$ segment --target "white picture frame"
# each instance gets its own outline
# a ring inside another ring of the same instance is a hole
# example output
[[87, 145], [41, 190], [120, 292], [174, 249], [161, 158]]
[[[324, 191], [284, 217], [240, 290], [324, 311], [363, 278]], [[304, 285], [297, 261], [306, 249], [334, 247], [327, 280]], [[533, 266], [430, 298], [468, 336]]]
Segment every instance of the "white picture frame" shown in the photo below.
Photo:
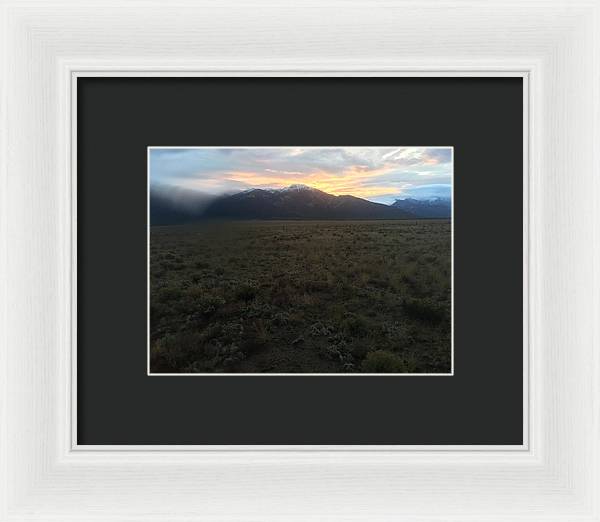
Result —
[[[1, 372], [0, 411], [0, 520], [256, 520], [495, 520], [600, 521], [600, 356], [599, 198], [600, 194], [600, 3], [596, 0], [526, 0], [520, 3], [455, 1], [294, 2], [179, 0], [173, 3], [52, 0], [45, 2], [6, 0], [0, 5], [2, 15], [0, 177]], [[75, 291], [76, 171], [74, 83], [78, 75], [201, 76], [522, 76], [525, 81], [524, 205], [525, 401], [524, 445], [518, 447], [381, 447], [244, 447], [78, 446], [75, 437]]]

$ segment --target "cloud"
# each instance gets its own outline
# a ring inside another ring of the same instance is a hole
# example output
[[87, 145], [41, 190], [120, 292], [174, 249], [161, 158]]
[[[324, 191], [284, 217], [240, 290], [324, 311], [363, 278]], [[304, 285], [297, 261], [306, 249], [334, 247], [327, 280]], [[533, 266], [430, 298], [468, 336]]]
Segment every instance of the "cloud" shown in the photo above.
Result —
[[422, 147], [346, 147], [324, 148], [298, 147], [262, 148], [204, 148], [150, 149], [150, 175], [152, 184], [167, 184], [196, 190], [215, 195], [253, 188], [281, 188], [294, 184], [305, 184], [336, 195], [349, 194], [381, 202], [393, 202], [395, 196], [400, 196], [407, 188], [420, 186], [451, 183], [452, 169], [452, 150], [448, 148]]
[[450, 184], [431, 184], [427, 185], [413, 186], [404, 189], [398, 199], [414, 198], [415, 199], [427, 199], [435, 197], [450, 198], [452, 193], [452, 188]]

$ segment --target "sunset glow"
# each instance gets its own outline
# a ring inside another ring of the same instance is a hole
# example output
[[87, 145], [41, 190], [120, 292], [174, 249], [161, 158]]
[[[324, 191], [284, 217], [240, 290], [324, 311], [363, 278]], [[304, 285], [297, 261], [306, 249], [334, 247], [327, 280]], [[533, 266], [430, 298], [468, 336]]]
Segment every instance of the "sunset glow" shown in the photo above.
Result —
[[389, 204], [397, 198], [413, 197], [417, 195], [440, 194], [450, 197], [452, 178], [452, 147], [354, 147], [340, 148], [274, 147], [270, 148], [151, 148], [150, 153], [150, 185], [167, 185], [190, 189], [210, 195], [233, 193], [254, 188], [279, 189], [298, 184], [306, 185], [334, 195], [349, 195]]

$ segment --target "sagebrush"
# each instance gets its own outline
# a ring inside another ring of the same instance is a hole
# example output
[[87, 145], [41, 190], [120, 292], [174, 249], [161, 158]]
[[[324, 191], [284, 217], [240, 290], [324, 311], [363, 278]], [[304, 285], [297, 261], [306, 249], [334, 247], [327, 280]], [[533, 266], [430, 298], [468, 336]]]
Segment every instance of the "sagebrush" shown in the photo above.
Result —
[[389, 221], [277, 221], [209, 222], [200, 224], [151, 228], [150, 267], [150, 328], [151, 372], [156, 373], [270, 372], [281, 373], [441, 373], [449, 372], [451, 363], [451, 229], [448, 220]]

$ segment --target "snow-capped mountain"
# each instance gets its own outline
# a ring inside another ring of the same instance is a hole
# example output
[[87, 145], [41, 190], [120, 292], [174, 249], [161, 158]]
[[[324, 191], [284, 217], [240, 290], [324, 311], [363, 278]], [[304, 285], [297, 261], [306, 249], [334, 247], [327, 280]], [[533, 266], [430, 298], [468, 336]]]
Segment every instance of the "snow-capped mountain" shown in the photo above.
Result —
[[408, 198], [404, 199], [397, 199], [391, 206], [410, 213], [419, 218], [451, 218], [451, 201], [449, 198], [435, 197], [431, 198], [423, 199]]
[[352, 196], [335, 196], [305, 185], [292, 185], [283, 189], [270, 190], [256, 189], [216, 199], [206, 209], [203, 217], [212, 218], [251, 219], [405, 219], [414, 217], [411, 213], [385, 205], [372, 202]]
[[161, 193], [151, 193], [151, 223], [155, 225], [193, 222], [205, 219], [356, 219], [414, 219], [415, 215], [400, 208], [372, 202], [364, 199], [348, 195], [335, 196], [304, 185], [292, 185], [282, 189], [251, 189], [231, 195], [224, 195], [203, 203], [197, 208], [182, 207], [177, 204], [177, 200], [165, 198]]

